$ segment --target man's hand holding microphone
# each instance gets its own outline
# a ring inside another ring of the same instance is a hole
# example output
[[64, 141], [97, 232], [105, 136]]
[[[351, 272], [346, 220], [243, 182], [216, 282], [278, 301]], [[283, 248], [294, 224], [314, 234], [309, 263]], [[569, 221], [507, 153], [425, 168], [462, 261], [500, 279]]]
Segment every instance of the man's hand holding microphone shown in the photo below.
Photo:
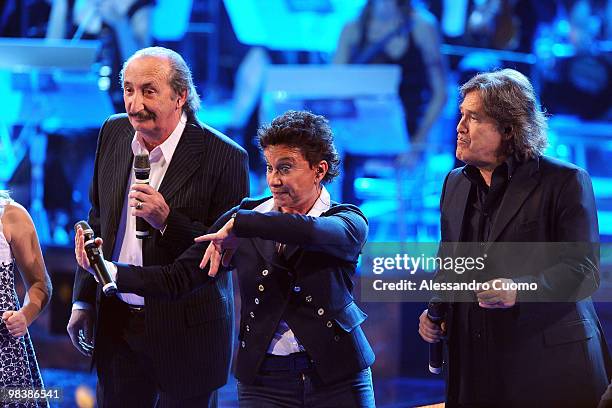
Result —
[[[90, 226], [84, 221], [80, 221], [75, 226], [75, 257], [79, 266], [94, 276], [98, 282], [103, 284], [103, 290], [106, 295], [110, 296], [116, 293], [116, 286], [108, 271], [103, 257], [102, 248], [102, 238], [94, 238], [94, 233]], [[81, 353], [87, 356], [91, 356], [94, 348], [93, 337], [94, 311], [89, 308], [77, 308], [72, 311], [70, 319], [67, 326], [67, 330], [73, 344]]]
[[442, 321], [440, 325], [432, 322], [428, 317], [428, 309], [425, 309], [422, 313], [419, 318], [419, 329], [418, 331], [423, 340], [429, 343], [439, 343], [446, 334], [446, 322]]
[[446, 334], [446, 325], [445, 318], [447, 305], [438, 298], [433, 298], [428, 305], [428, 309], [424, 310], [420, 316], [419, 321], [419, 333], [424, 340], [429, 343], [429, 371], [434, 374], [441, 374], [443, 363], [443, 351], [442, 342], [443, 338]]
[[130, 186], [129, 199], [129, 207], [133, 208], [132, 213], [136, 218], [136, 235], [138, 239], [148, 239], [151, 235], [150, 226], [163, 232], [170, 212], [170, 209], [164, 198], [156, 189], [149, 185], [151, 168], [150, 160], [148, 154], [139, 154], [135, 156], [133, 168], [134, 174], [134, 183]]
[[103, 286], [103, 291], [106, 296], [111, 296], [117, 294], [117, 287], [108, 269], [112, 264], [104, 259], [102, 251], [102, 246], [103, 242], [101, 238], [95, 238], [93, 231], [85, 221], [79, 221], [75, 226], [75, 254], [76, 260], [80, 267], [84, 269], [95, 277], [96, 281]]

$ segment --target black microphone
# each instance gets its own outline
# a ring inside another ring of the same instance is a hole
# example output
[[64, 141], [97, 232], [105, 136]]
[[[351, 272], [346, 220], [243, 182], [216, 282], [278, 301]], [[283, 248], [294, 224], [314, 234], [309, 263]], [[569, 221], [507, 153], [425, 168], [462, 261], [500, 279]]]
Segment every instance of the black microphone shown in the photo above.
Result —
[[[139, 154], [135, 156], [134, 164], [135, 184], [149, 184], [150, 168], [150, 162], [148, 154]], [[141, 217], [136, 217], [136, 237], [139, 239], [145, 239], [150, 237], [151, 226], [146, 220]]]
[[86, 221], [83, 220], [76, 223], [74, 227], [75, 233], [80, 225], [84, 233], [85, 249], [89, 263], [94, 271], [98, 282], [103, 285], [102, 290], [106, 296], [116, 295], [117, 289], [116, 283], [112, 279], [107, 269], [100, 249], [95, 243], [95, 236], [93, 230]]
[[[443, 360], [443, 345], [442, 340], [438, 342], [429, 344], [429, 371], [434, 374], [439, 374], [442, 372]], [[428, 307], [427, 316], [434, 324], [440, 325], [445, 318], [447, 306], [440, 298], [435, 297], [430, 300]]]

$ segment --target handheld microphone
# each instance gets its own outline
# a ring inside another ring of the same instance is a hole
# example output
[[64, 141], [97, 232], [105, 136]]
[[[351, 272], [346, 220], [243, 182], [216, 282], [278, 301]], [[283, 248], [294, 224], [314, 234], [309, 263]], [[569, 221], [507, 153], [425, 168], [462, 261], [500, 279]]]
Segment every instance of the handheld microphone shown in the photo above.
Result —
[[102, 286], [103, 293], [107, 296], [116, 295], [117, 289], [116, 283], [112, 279], [107, 269], [100, 249], [96, 246], [94, 232], [93, 230], [86, 221], [83, 220], [76, 223], [74, 227], [76, 233], [79, 226], [84, 230], [85, 251], [89, 262], [95, 274], [98, 281]]
[[[443, 360], [443, 345], [442, 340], [438, 342], [429, 344], [429, 371], [434, 374], [439, 374], [442, 372]], [[435, 297], [430, 300], [428, 307], [427, 316], [434, 324], [440, 325], [445, 318], [447, 305], [439, 297]]]
[[[150, 163], [148, 154], [139, 154], [135, 156], [133, 170], [134, 168], [135, 179], [135, 183], [140, 184], [149, 184], [150, 168]], [[136, 217], [136, 237], [139, 239], [145, 239], [150, 237], [151, 227], [147, 221], [141, 217]]]

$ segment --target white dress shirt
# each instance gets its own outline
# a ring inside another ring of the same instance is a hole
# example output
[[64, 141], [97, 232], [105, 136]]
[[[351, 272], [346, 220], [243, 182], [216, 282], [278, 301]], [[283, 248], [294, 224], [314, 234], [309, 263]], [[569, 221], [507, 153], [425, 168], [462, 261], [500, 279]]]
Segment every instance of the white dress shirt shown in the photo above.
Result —
[[[128, 205], [130, 187], [134, 183], [135, 175], [132, 169], [126, 188], [126, 192], [117, 235], [117, 239], [111, 259], [120, 263], [142, 266], [142, 240], [136, 237], [136, 222], [131, 209]], [[187, 115], [183, 113], [176, 127], [169, 137], [161, 144], [157, 146], [149, 152], [149, 156], [151, 167], [149, 181], [150, 186], [158, 191], [187, 123]], [[137, 306], [144, 306], [144, 298], [131, 293], [119, 293], [118, 297], [126, 303]], [[137, 131], [133, 138], [131, 146], [134, 155], [146, 153], [147, 149], [140, 135]], [[117, 270], [113, 263], [107, 262], [107, 267], [112, 278], [115, 279]], [[72, 309], [81, 309], [90, 307], [82, 302], [75, 302]]]

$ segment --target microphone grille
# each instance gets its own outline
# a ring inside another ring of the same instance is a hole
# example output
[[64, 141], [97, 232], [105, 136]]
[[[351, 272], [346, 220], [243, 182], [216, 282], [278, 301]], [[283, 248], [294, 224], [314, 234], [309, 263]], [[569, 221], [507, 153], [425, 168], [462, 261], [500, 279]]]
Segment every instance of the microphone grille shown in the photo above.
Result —
[[87, 222], [83, 220], [79, 221], [74, 225], [74, 229], [76, 233], [77, 228], [80, 226], [83, 231], [93, 231]]
[[447, 305], [438, 297], [433, 297], [428, 304], [428, 314], [430, 318], [436, 319], [443, 318], [446, 313]]
[[137, 169], [150, 169], [150, 164], [149, 155], [147, 154], [139, 154], [135, 156], [134, 163], [134, 168]]

